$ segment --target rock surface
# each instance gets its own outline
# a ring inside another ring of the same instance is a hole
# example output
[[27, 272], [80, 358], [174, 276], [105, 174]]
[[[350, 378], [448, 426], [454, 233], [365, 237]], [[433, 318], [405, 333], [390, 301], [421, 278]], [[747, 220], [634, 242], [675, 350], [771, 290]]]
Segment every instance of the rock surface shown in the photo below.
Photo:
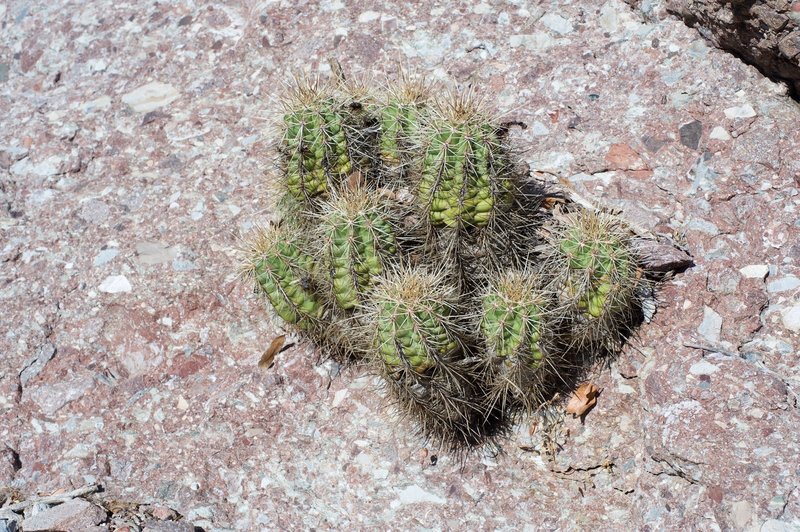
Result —
[[[110, 497], [169, 506], [205, 530], [324, 528], [561, 529], [790, 529], [800, 526], [800, 411], [800, 287], [800, 216], [800, 109], [781, 87], [732, 56], [715, 49], [677, 19], [648, 19], [619, 1], [533, 5], [511, 1], [414, 3], [324, 0], [297, 8], [290, 2], [186, 4], [94, 1], [69, 10], [54, 2], [12, 0], [0, 5], [0, 302], [0, 445], [14, 459], [0, 468], [0, 483], [31, 494], [99, 481]], [[533, 126], [511, 134], [537, 175], [623, 212], [633, 224], [688, 248], [696, 264], [664, 286], [659, 310], [617, 362], [592, 378], [602, 393], [583, 424], [578, 418], [521, 427], [499, 455], [472, 455], [462, 462], [427, 447], [384, 413], [376, 381], [354, 369], [318, 362], [319, 354], [302, 342], [277, 355], [272, 369], [258, 368], [257, 361], [279, 330], [235, 273], [237, 234], [271, 218], [271, 196], [263, 175], [275, 172], [272, 121], [280, 108], [276, 92], [298, 69], [327, 75], [329, 55], [337, 56], [348, 72], [376, 74], [404, 63], [409, 70], [477, 86], [505, 116]]]
[[743, 2], [727, 2], [720, 0], [667, 0], [668, 11], [683, 18], [690, 26], [695, 27], [716, 45], [733, 53], [761, 69], [764, 73], [777, 79], [786, 81], [793, 90], [795, 97], [800, 97], [800, 4], [789, 0], [762, 0]]

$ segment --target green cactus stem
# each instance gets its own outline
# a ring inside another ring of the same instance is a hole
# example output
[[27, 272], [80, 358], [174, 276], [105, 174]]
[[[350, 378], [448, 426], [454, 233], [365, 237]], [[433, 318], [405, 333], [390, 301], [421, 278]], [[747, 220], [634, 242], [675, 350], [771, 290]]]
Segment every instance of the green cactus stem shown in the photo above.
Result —
[[303, 246], [299, 239], [283, 228], [275, 226], [264, 229], [259, 229], [249, 245], [248, 256], [242, 271], [255, 281], [256, 288], [266, 296], [276, 314], [288, 323], [292, 324], [303, 330], [308, 330], [323, 316], [325, 309], [320, 299], [311, 287], [314, 264], [313, 258], [302, 251]]
[[347, 107], [338, 101], [332, 89], [314, 81], [299, 82], [289, 96], [285, 104], [286, 111], [283, 117], [281, 151], [284, 160], [285, 186], [289, 193], [299, 200], [306, 200], [327, 192], [332, 183], [337, 183], [348, 175], [354, 168], [351, 152], [353, 148], [347, 134]]
[[468, 93], [453, 98], [425, 127], [424, 153], [418, 192], [419, 201], [426, 207], [431, 224], [435, 226], [486, 226], [494, 214], [507, 207], [511, 199], [511, 184], [508, 165], [505, 161], [505, 149], [498, 130], [481, 111], [473, 96]]
[[513, 359], [519, 359], [534, 369], [541, 364], [544, 356], [540, 342], [543, 330], [543, 316], [545, 312], [545, 298], [537, 291], [537, 281], [532, 275], [515, 271], [510, 271], [501, 275], [499, 279], [493, 283], [482, 299], [483, 316], [480, 324], [480, 328], [490, 352], [495, 356], [509, 362]]
[[326, 255], [329, 265], [333, 293], [339, 306], [347, 310], [355, 308], [374, 278], [384, 271], [385, 264], [397, 251], [397, 243], [385, 202], [380, 201], [378, 196], [361, 189], [344, 191], [337, 197], [324, 205], [322, 209], [324, 213], [321, 226], [323, 234], [323, 240], [327, 242]]
[[422, 120], [426, 112], [431, 88], [423, 81], [412, 81], [406, 77], [396, 86], [390, 87], [388, 97], [378, 112], [380, 132], [379, 151], [381, 160], [384, 166], [389, 169], [394, 169], [403, 167], [409, 163], [414, 142]]
[[374, 321], [376, 325], [375, 346], [387, 369], [391, 371], [406, 368], [421, 374], [440, 364], [445, 364], [459, 354], [460, 344], [455, 334], [451, 331], [450, 318], [452, 308], [449, 302], [451, 298], [450, 290], [435, 276], [420, 270], [406, 270], [383, 279], [373, 293], [372, 297], [375, 307]]

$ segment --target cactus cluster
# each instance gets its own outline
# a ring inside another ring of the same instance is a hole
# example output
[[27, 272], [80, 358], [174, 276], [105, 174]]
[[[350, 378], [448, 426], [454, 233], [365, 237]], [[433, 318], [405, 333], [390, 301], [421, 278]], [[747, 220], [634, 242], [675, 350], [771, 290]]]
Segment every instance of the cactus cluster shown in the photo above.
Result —
[[378, 92], [343, 82], [300, 81], [287, 96], [277, 151], [279, 196], [273, 199], [282, 221], [256, 231], [247, 249], [243, 269], [279, 319], [303, 333], [341, 362], [357, 360], [383, 379], [390, 400], [424, 436], [457, 450], [477, 447], [502, 435], [520, 415], [534, 412], [553, 397], [566, 378], [619, 350], [641, 315], [642, 298], [652, 283], [641, 265], [628, 227], [617, 217], [563, 201], [543, 201], [554, 197], [524, 169], [509, 142], [509, 126], [498, 123], [472, 92], [457, 92], [406, 77]]

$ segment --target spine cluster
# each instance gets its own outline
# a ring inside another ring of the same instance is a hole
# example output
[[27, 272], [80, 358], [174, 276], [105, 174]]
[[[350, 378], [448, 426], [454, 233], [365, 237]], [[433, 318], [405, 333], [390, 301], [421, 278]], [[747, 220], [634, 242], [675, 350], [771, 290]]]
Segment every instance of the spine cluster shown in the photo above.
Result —
[[500, 436], [522, 414], [534, 412], [551, 399], [564, 377], [618, 351], [641, 316], [641, 298], [650, 289], [627, 227], [619, 218], [568, 204], [548, 209], [543, 186], [519, 168], [519, 160], [509, 143], [508, 128], [498, 123], [473, 94], [441, 90], [429, 84], [405, 78], [382, 91], [355, 90], [343, 84], [300, 81], [286, 99], [278, 146], [280, 195], [274, 202], [283, 217], [279, 224], [256, 231], [247, 250], [243, 269], [277, 316], [341, 360], [359, 360], [383, 379], [390, 399], [422, 435], [457, 450], [472, 448]]

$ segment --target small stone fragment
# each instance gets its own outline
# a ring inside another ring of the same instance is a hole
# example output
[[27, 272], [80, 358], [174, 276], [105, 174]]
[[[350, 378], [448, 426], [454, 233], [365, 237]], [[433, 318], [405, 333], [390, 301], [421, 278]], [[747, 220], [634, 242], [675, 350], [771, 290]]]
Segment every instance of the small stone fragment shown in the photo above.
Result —
[[761, 264], [755, 265], [749, 265], [744, 267], [739, 270], [742, 276], [746, 278], [756, 278], [765, 279], [769, 272], [769, 266], [765, 264]]
[[556, 33], [561, 35], [569, 33], [573, 31], [573, 26], [568, 20], [556, 14], [551, 13], [547, 13], [540, 19], [544, 26]]
[[165, 521], [151, 520], [146, 522], [142, 532], [194, 532], [195, 528], [192, 524], [186, 521]]
[[689, 368], [689, 372], [694, 375], [709, 375], [719, 371], [719, 367], [705, 360], [703, 360], [694, 364]]
[[783, 310], [782, 317], [782, 322], [784, 326], [787, 329], [793, 332], [800, 332], [800, 303], [793, 306]]
[[730, 135], [726, 129], [720, 126], [715, 126], [712, 130], [709, 136], [710, 139], [719, 140], [723, 140], [723, 141], [732, 139]]
[[113, 276], [109, 276], [100, 284], [99, 289], [101, 292], [112, 293], [118, 293], [129, 292], [133, 289], [127, 278], [123, 275], [115, 275]]
[[698, 149], [701, 136], [702, 136], [702, 123], [696, 120], [692, 121], [679, 127], [680, 143], [687, 147], [694, 150]]
[[703, 320], [697, 331], [710, 342], [715, 343], [719, 341], [720, 337], [723, 320], [719, 314], [708, 306], [704, 307], [704, 315]]
[[756, 113], [753, 107], [749, 103], [741, 106], [728, 108], [724, 110], [725, 116], [730, 119], [744, 118], [748, 118], [756, 116]]
[[122, 101], [131, 107], [135, 112], [146, 113], [168, 105], [179, 97], [179, 92], [172, 85], [159, 82], [153, 82], [142, 86], [122, 96]]
[[169, 247], [159, 242], [140, 242], [136, 244], [137, 262], [144, 265], [154, 265], [169, 262], [177, 257], [178, 251], [173, 247]]
[[772, 281], [768, 283], [767, 288], [768, 292], [773, 293], [778, 293], [793, 290], [800, 287], [800, 278], [792, 275], [789, 275]]

